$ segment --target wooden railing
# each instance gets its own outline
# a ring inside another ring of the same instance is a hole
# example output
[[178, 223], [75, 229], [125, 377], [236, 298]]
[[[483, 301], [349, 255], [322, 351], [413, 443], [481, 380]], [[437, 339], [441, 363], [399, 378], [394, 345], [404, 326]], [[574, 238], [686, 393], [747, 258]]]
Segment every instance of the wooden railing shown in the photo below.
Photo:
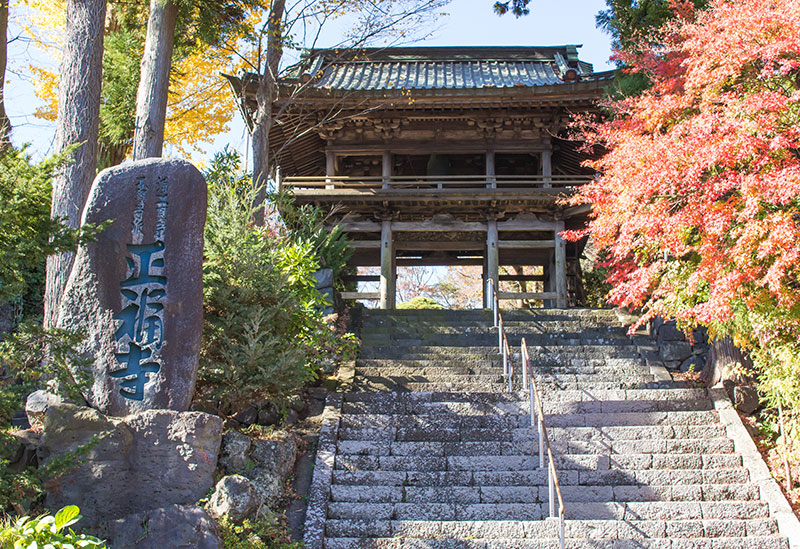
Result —
[[512, 176], [492, 175], [426, 176], [393, 176], [389, 177], [373, 176], [313, 176], [305, 177], [299, 176], [285, 177], [280, 180], [280, 187], [297, 191], [308, 190], [347, 190], [364, 191], [387, 190], [439, 190], [462, 189], [544, 189], [548, 188], [561, 189], [571, 189], [586, 184], [592, 180], [592, 176], [556, 175], [532, 175]]
[[[523, 337], [521, 344], [522, 390], [528, 392], [530, 413], [530, 427], [538, 427], [539, 453], [539, 468], [548, 467], [549, 517], [559, 519], [559, 537], [560, 549], [564, 549], [565, 539], [565, 509], [563, 498], [545, 422], [542, 401], [533, 373], [530, 367], [530, 359], [526, 341]], [[514, 370], [508, 340], [499, 305], [499, 293], [493, 279], [488, 279], [487, 286], [488, 303], [493, 314], [493, 325], [498, 328], [498, 345], [502, 358], [504, 375], [507, 379], [508, 391], [512, 392], [514, 388]]]

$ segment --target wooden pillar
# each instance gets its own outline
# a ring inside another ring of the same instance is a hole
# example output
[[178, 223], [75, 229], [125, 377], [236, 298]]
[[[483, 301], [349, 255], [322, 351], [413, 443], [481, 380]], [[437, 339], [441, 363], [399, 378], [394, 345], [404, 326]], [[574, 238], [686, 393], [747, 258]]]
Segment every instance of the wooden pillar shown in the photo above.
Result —
[[566, 266], [566, 251], [565, 242], [559, 233], [564, 230], [564, 221], [557, 221], [554, 235], [555, 243], [555, 284], [557, 296], [557, 307], [562, 308], [567, 307], [567, 289]]
[[382, 189], [389, 189], [389, 182], [392, 175], [392, 155], [390, 151], [383, 151], [382, 158], [382, 174], [383, 180]]
[[383, 219], [381, 226], [381, 263], [380, 286], [380, 309], [393, 309], [395, 300], [395, 273], [393, 268], [395, 264], [394, 251], [391, 222], [389, 219]]
[[487, 150], [485, 162], [486, 166], [486, 170], [487, 188], [495, 188], [497, 187], [495, 175], [496, 175], [495, 166], [495, 150]]
[[548, 149], [541, 152], [541, 158], [543, 182], [543, 187], [547, 188], [551, 188], [552, 167], [551, 160], [551, 150]]
[[493, 280], [496, 288], [499, 292], [499, 282], [498, 278], [499, 272], [499, 258], [498, 237], [497, 220], [494, 218], [489, 218], [487, 224], [487, 239], [486, 266], [487, 277]]
[[489, 254], [484, 254], [482, 270], [482, 286], [483, 304], [484, 308], [491, 308], [491, 304], [489, 301], [489, 295], [487, 290], [488, 272], [488, 266], [487, 255]]
[[[326, 176], [336, 176], [336, 157], [334, 152], [329, 150], [330, 151], [326, 151]], [[326, 189], [334, 189], [334, 184], [332, 179], [326, 179]]]
[[[550, 292], [556, 292], [555, 275], [556, 268], [555, 267], [555, 254], [553, 249], [549, 255], [548, 263], [542, 267], [543, 269], [545, 277], [545, 291]], [[546, 300], [545, 307], [552, 308], [556, 306], [556, 300]]]

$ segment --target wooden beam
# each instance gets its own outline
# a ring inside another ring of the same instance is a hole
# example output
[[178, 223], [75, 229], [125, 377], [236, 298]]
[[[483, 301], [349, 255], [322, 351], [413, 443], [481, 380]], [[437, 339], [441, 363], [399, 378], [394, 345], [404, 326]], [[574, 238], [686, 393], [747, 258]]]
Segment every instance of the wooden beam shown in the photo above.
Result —
[[499, 248], [521, 248], [536, 249], [551, 248], [555, 247], [555, 240], [508, 240], [506, 241], [498, 241], [497, 244]]
[[518, 214], [515, 218], [506, 221], [498, 222], [498, 230], [501, 231], [524, 230], [555, 230], [556, 222], [552, 221], [539, 220], [535, 214], [529, 213]]
[[501, 292], [503, 291], [497, 293], [500, 300], [528, 299], [551, 300], [557, 298], [557, 294], [554, 292]]
[[583, 204], [575, 206], [565, 209], [562, 213], [564, 218], [588, 214], [592, 211], [592, 204]]
[[341, 278], [343, 282], [380, 282], [380, 275], [342, 275]]
[[381, 248], [381, 241], [354, 240], [350, 242], [350, 246], [354, 248]]
[[474, 251], [476, 250], [483, 251], [485, 245], [483, 242], [467, 241], [395, 241], [395, 250], [418, 251]]
[[[499, 282], [509, 281], [526, 282], [543, 282], [546, 280], [544, 275], [504, 275], [503, 274], [499, 275]], [[347, 277], [342, 279], [347, 280]]]
[[357, 300], [361, 299], [368, 300], [377, 300], [381, 298], [380, 292], [341, 292], [340, 295], [342, 299], [349, 300]]

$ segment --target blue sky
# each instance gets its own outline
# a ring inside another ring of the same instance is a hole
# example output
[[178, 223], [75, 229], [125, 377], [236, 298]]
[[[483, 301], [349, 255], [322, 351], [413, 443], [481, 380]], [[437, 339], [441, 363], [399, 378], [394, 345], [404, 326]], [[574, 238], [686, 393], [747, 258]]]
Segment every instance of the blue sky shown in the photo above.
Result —
[[[444, 9], [448, 13], [435, 21], [433, 36], [415, 45], [445, 46], [450, 45], [478, 46], [483, 45], [541, 45], [584, 44], [579, 53], [581, 59], [594, 64], [596, 71], [610, 68], [610, 38], [595, 27], [595, 14], [606, 6], [603, 0], [531, 0], [531, 15], [517, 19], [509, 14], [499, 18], [492, 11], [493, 0], [454, 0]], [[30, 142], [37, 157], [51, 153], [55, 125], [32, 116], [38, 104], [31, 87], [25, 77], [26, 69], [35, 54], [21, 39], [9, 45], [10, 67], [22, 76], [10, 72], [7, 76], [6, 104], [14, 129], [12, 137], [16, 144]], [[219, 136], [212, 145], [204, 146], [208, 154], [194, 155], [193, 160], [200, 161], [229, 144], [244, 154], [247, 143], [245, 127], [239, 114], [235, 113], [228, 132]], [[333, 32], [327, 41], [324, 36], [320, 46], [336, 43], [337, 39]]]

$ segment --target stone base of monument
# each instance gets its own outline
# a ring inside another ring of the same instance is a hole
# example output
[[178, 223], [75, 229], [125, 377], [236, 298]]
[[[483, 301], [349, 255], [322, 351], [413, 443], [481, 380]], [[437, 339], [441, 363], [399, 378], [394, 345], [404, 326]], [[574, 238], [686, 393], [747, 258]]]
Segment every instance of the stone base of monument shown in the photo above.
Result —
[[199, 506], [170, 505], [162, 508], [135, 513], [123, 518], [107, 523], [100, 532], [110, 548], [117, 549], [161, 549], [174, 548], [217, 549], [222, 546], [215, 521]]
[[[39, 451], [40, 463], [47, 464], [48, 460], [71, 451], [94, 440], [86, 457], [76, 467], [65, 474], [46, 483], [46, 506], [54, 510], [70, 504], [79, 505], [82, 516], [80, 527], [89, 527], [137, 513], [150, 513], [174, 504], [190, 506], [206, 495], [213, 485], [213, 476], [221, 443], [222, 421], [219, 417], [199, 412], [180, 412], [169, 410], [151, 410], [119, 418], [106, 416], [94, 409], [68, 404], [58, 404], [47, 407]], [[167, 544], [159, 547], [179, 546]]]

